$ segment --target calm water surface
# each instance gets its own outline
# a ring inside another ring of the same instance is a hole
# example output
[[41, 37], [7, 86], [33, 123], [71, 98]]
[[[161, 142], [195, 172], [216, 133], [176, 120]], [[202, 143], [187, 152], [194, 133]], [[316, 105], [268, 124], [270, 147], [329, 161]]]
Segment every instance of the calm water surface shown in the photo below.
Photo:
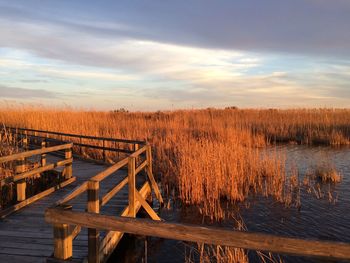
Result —
[[[328, 199], [328, 195], [321, 199], [317, 199], [314, 193], [307, 193], [304, 188], [301, 193], [301, 206], [300, 210], [294, 207], [285, 209], [284, 205], [267, 198], [260, 197], [249, 200], [249, 209], [244, 205], [240, 205], [240, 213], [249, 231], [275, 234], [283, 236], [335, 241], [350, 242], [350, 148], [315, 147], [297, 146], [277, 146], [277, 151], [286, 154], [288, 168], [297, 165], [302, 178], [309, 168], [325, 161], [331, 162], [343, 177], [342, 182], [329, 188], [333, 196], [337, 196], [337, 202], [331, 203]], [[116, 256], [112, 258], [110, 262], [145, 262], [145, 257], [147, 253], [147, 262], [171, 262], [175, 263], [184, 262], [185, 253], [191, 250], [190, 246], [184, 242], [154, 238], [147, 238], [147, 243], [143, 237], [123, 240], [125, 247], [120, 247], [116, 252]], [[204, 223], [202, 217], [193, 209], [176, 208], [160, 211], [161, 217], [168, 221], [198, 224]], [[283, 262], [336, 262], [325, 260], [282, 256]], [[233, 220], [227, 220], [217, 225], [224, 227], [233, 228]], [[251, 262], [259, 262], [251, 251], [249, 255]], [[145, 253], [145, 244], [148, 249]]]

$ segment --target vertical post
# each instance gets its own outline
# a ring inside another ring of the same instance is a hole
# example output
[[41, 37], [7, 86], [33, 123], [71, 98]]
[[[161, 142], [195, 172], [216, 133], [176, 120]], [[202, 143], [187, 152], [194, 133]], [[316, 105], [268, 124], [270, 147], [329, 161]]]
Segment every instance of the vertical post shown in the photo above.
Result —
[[[25, 200], [26, 198], [26, 182], [24, 178], [16, 183], [17, 193], [17, 201], [20, 202]], [[18, 164], [16, 165], [15, 172], [17, 174], [23, 173], [25, 170], [25, 159], [23, 158], [19, 160], [18, 159]]]
[[154, 178], [153, 174], [152, 161], [152, 157], [151, 146], [149, 145], [147, 145], [146, 157], [147, 159], [147, 168], [146, 170], [148, 178], [149, 181], [157, 198], [161, 204], [163, 203], [163, 199], [157, 184]]
[[[83, 149], [81, 145], [80, 146], [80, 155], [83, 156]], [[79, 143], [82, 144], [82, 137], [79, 137]]]
[[28, 150], [28, 139], [27, 132], [25, 129], [24, 133], [25, 137], [23, 139], [23, 146], [24, 150]]
[[[46, 154], [41, 154], [41, 166], [45, 166], [46, 164]], [[44, 141], [42, 141], [41, 144], [42, 149], [46, 147], [46, 142]]]
[[[88, 231], [88, 262], [91, 263], [98, 263], [99, 261], [99, 232], [97, 229], [89, 228]], [[95, 213], [99, 213], [99, 182], [97, 181], [92, 181], [92, 180], [88, 182], [88, 206], [87, 208], [88, 212]]]
[[[65, 165], [65, 172], [64, 170], [65, 179], [70, 179], [72, 176], [72, 163], [69, 163]], [[65, 150], [65, 159], [69, 159], [72, 158], [72, 148], [70, 148]]]
[[[73, 253], [73, 243], [72, 234], [71, 232], [68, 224], [54, 224], [54, 258], [64, 260], [66, 260], [72, 257]], [[67, 207], [67, 209], [71, 209], [71, 207]]]
[[105, 145], [105, 140], [103, 140], [103, 161], [106, 162], [106, 158]]
[[129, 209], [129, 217], [136, 217], [135, 198], [135, 189], [136, 185], [135, 180], [135, 157], [129, 157], [128, 166], [128, 187], [129, 193], [128, 192]]
[[[139, 151], [139, 144], [134, 144], [134, 151], [135, 153], [138, 149]], [[137, 165], [139, 160], [138, 155], [136, 158], [135, 164]]]

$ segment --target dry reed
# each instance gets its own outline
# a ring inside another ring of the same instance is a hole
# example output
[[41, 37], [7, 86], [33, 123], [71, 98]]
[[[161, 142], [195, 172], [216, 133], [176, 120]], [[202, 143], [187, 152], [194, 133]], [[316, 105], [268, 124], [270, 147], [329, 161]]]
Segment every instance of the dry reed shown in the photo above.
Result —
[[224, 212], [221, 206], [221, 200], [225, 199], [231, 202], [242, 201], [250, 194], [258, 194], [275, 198], [278, 201], [290, 205], [294, 202], [298, 203], [298, 178], [292, 179], [287, 176], [284, 157], [276, 153], [264, 154], [262, 148], [272, 142], [286, 141], [302, 143], [348, 144], [350, 136], [350, 110], [317, 109], [283, 110], [240, 110], [236, 109], [218, 110], [213, 109], [147, 113], [142, 113], [83, 111], [69, 109], [27, 108], [3, 108], [0, 114], [0, 122], [9, 126], [30, 128], [105, 137], [139, 139], [149, 141], [153, 147], [155, 161], [154, 170], [161, 178], [164, 192], [169, 195], [174, 187], [183, 202], [198, 205], [204, 214], [216, 219], [224, 217]]

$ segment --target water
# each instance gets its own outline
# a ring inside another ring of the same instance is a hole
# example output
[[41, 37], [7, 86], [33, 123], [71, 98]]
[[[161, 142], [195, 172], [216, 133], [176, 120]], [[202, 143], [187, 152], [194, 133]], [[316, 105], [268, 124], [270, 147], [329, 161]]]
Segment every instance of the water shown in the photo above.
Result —
[[[338, 171], [342, 174], [343, 178], [342, 182], [333, 186], [323, 189], [326, 191], [330, 190], [333, 196], [337, 196], [337, 202], [330, 202], [327, 195], [319, 200], [314, 193], [308, 193], [303, 189], [301, 193], [301, 205], [300, 209], [295, 207], [287, 208], [282, 204], [270, 199], [261, 197], [249, 200], [249, 208], [244, 205], [240, 205], [240, 212], [248, 231], [274, 234], [284, 236], [332, 241], [350, 242], [350, 148], [344, 148], [292, 146], [280, 146], [276, 148], [278, 151], [286, 154], [288, 168], [296, 164], [302, 177], [309, 168], [317, 164], [326, 160], [333, 164]], [[158, 239], [159, 238], [148, 238], [147, 243], [147, 258], [148, 262], [171, 262], [175, 263], [184, 262], [185, 255], [185, 251], [190, 252], [191, 248], [187, 243], [179, 241]], [[198, 224], [204, 223], [202, 218], [195, 209], [185, 208], [174, 208], [173, 210], [161, 210], [161, 217], [168, 221]], [[144, 262], [145, 254], [145, 238], [137, 238], [139, 239], [125, 242], [134, 242], [134, 249], [132, 254], [139, 254], [130, 261], [130, 255], [126, 254], [124, 258], [119, 257], [119, 262]], [[314, 259], [288, 256], [282, 256], [283, 262], [320, 262], [320, 259]], [[217, 225], [228, 228], [232, 228], [234, 223], [230, 219], [215, 225]], [[255, 253], [250, 252], [250, 262], [256, 262]], [[322, 260], [322, 262], [334, 262], [336, 261]]]

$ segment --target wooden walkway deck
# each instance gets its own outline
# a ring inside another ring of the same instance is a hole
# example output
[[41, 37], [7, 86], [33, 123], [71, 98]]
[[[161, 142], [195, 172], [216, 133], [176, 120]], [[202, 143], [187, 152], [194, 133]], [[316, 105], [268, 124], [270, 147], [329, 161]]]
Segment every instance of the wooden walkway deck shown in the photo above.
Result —
[[[89, 162], [78, 160], [74, 160], [73, 165], [73, 174], [77, 179], [75, 182], [20, 210], [0, 221], [0, 262], [46, 262], [46, 259], [52, 255], [54, 246], [53, 231], [52, 225], [45, 222], [44, 214], [45, 210], [74, 189], [74, 188], [107, 168], [107, 165], [100, 165]], [[121, 213], [124, 208], [128, 205], [128, 187], [124, 187], [110, 202], [101, 208], [102, 213], [108, 215], [116, 215]], [[88, 251], [87, 230], [83, 229], [74, 242], [73, 251], [73, 260], [82, 261], [87, 257]], [[102, 195], [109, 190], [111, 185], [115, 185], [125, 178], [126, 171], [121, 170], [107, 178], [100, 186], [100, 190]], [[80, 196], [71, 203], [74, 207], [73, 211], [85, 211], [86, 207], [86, 194]], [[49, 155], [48, 162], [57, 158]], [[140, 175], [138, 185], [142, 184], [142, 178]]]

